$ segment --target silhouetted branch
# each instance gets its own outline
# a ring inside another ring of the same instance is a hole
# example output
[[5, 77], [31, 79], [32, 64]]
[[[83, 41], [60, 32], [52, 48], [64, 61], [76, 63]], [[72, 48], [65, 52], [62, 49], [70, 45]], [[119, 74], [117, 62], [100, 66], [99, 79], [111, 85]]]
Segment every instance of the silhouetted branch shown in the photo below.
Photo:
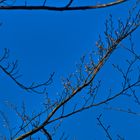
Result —
[[16, 84], [17, 85], [21, 88], [29, 92], [34, 92], [40, 94], [42, 94], [46, 92], [46, 87], [52, 83], [53, 79], [54, 73], [52, 73], [47, 81], [43, 83], [38, 84], [38, 83], [33, 82], [30, 86], [26, 86], [17, 80], [17, 79], [22, 76], [18, 74], [18, 70], [17, 69], [18, 65], [18, 61], [17, 60], [11, 64], [9, 63], [4, 65], [4, 64], [1, 63], [6, 63], [5, 61], [8, 59], [9, 55], [9, 50], [7, 49], [5, 49], [4, 54], [0, 59], [0, 69], [9, 77], [13, 80]]
[[97, 119], [99, 123], [99, 126], [101, 126], [105, 132], [107, 137], [109, 140], [113, 140], [113, 138], [112, 138], [110, 133], [109, 132], [110, 125], [106, 127], [104, 125], [101, 120], [102, 113]]
[[65, 6], [66, 8], [69, 7], [70, 7], [70, 6], [74, 0], [69, 0], [68, 4]]
[[44, 0], [43, 6], [45, 6], [45, 5], [47, 1], [48, 0]]
[[52, 140], [52, 137], [51, 136], [45, 128], [42, 128], [43, 132], [47, 135], [48, 139], [48, 140]]
[[70, 0], [68, 4], [67, 5], [63, 7], [47, 6], [46, 5], [46, 0], [45, 0], [42, 6], [30, 6], [26, 4], [27, 5], [10, 5], [6, 6], [8, 5], [4, 6], [5, 5], [0, 6], [0, 10], [47, 10], [60, 11], [64, 11], [79, 10], [87, 10], [92, 9], [105, 8], [110, 6], [114, 6], [115, 5], [120, 4], [127, 1], [128, 0], [118, 0], [104, 4], [100, 4], [89, 6], [75, 6], [71, 7], [71, 5], [74, 0]]

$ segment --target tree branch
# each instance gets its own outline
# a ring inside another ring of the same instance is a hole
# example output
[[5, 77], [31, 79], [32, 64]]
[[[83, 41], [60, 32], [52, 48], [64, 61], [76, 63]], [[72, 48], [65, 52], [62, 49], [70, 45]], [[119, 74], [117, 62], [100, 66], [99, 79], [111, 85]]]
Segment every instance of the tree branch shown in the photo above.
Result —
[[13, 6], [15, 5], [9, 6], [0, 6], [0, 10], [47, 10], [60, 11], [64, 11], [79, 10], [86, 10], [93, 9], [104, 8], [112, 6], [119, 4], [120, 4], [127, 1], [128, 0], [116, 0], [118, 1], [114, 1], [109, 3], [103, 4], [99, 4], [91, 6], [76, 6], [70, 7], [70, 6], [72, 2], [72, 1], [69, 2], [67, 6], [61, 7], [49, 6], [45, 6], [46, 1], [43, 2], [45, 3], [41, 6], [35, 6], [31, 5], [33, 6], [23, 5], [17, 5]]
[[[17, 140], [22, 140], [22, 139], [34, 134], [39, 131], [46, 126], [49, 122], [49, 121], [60, 108], [67, 103], [76, 95], [90, 85], [93, 81], [97, 74], [105, 63], [109, 58], [111, 54], [115, 51], [117, 47], [120, 43], [121, 42], [132, 33], [139, 27], [140, 20], [139, 15], [136, 19], [135, 24], [133, 23], [129, 25], [127, 25], [129, 30], [125, 30], [124, 27], [118, 36], [120, 36], [116, 38], [118, 39], [113, 39], [110, 35], [106, 33], [106, 36], [110, 39], [111, 43], [111, 46], [109, 46], [106, 52], [102, 58], [99, 61], [96, 66], [97, 67], [93, 67], [89, 74], [82, 84], [77, 87], [77, 88], [72, 90], [72, 92], [57, 105], [48, 116], [44, 122], [39, 126], [28, 132], [20, 136]], [[136, 81], [136, 82], [131, 85], [130, 85], [125, 89], [121, 92], [109, 98], [98, 103], [94, 104], [94, 106], [98, 106], [99, 105], [107, 102], [121, 95], [124, 90], [128, 90], [131, 86], [137, 86], [137, 83], [138, 85], [140, 81]]]
[[[16, 85], [17, 85], [21, 88], [29, 92], [33, 92], [35, 93], [42, 94], [46, 92], [46, 87], [52, 83], [53, 79], [54, 73], [51, 74], [48, 80], [42, 83], [38, 83], [32, 82], [31, 85], [27, 86], [21, 83], [18, 79], [21, 75], [18, 74], [18, 70], [17, 69], [18, 65], [18, 61], [16, 59], [16, 61], [11, 63], [11, 65], [8, 61], [7, 64], [6, 61], [8, 59], [9, 55], [9, 50], [7, 49], [6, 48], [3, 55], [0, 59], [0, 69], [9, 77], [14, 81]], [[6, 64], [4, 66], [3, 62], [5, 62]]]

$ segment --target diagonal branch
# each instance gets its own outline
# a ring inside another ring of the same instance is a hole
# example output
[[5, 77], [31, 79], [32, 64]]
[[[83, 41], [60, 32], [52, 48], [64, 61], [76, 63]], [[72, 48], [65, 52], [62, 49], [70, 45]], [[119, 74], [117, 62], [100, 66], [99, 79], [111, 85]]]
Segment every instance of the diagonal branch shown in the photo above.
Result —
[[140, 84], [140, 80], [138, 81], [137, 81], [123, 89], [119, 92], [109, 98], [106, 99], [99, 102], [95, 103], [82, 107], [81, 108], [74, 111], [70, 113], [66, 114], [54, 119], [49, 121], [48, 124], [52, 123], [53, 122], [57, 121], [61, 119], [66, 118], [75, 114], [81, 112], [90, 108], [102, 105], [109, 102], [109, 101], [113, 101], [112, 100], [117, 98], [118, 97], [131, 88], [135, 86], [139, 86]]
[[[127, 30], [122, 31], [119, 38], [110, 40], [112, 41], [111, 47], [110, 45], [102, 59], [100, 60], [96, 66], [87, 77], [86, 79], [81, 85], [71, 92], [71, 94], [60, 102], [52, 111], [48, 116], [44, 122], [39, 126], [28, 132], [22, 135], [18, 138], [16, 139], [18, 140], [22, 140], [22, 139], [32, 135], [39, 131], [47, 125], [52, 117], [53, 117], [56, 112], [67, 103], [75, 96], [87, 87], [92, 83], [97, 74], [103, 66], [105, 63], [109, 58], [111, 54], [115, 51], [117, 47], [120, 43], [121, 42], [132, 33], [140, 26], [138, 25], [140, 24], [134, 25], [134, 23], [132, 27], [131, 25], [128, 32], [128, 30], [126, 31]], [[98, 106], [99, 105], [107, 102], [117, 97], [123, 93], [121, 92], [111, 97], [106, 100], [100, 102], [94, 105], [94, 106]], [[136, 83], [139, 82], [140, 82], [140, 81], [135, 82], [134, 85], [136, 85], [140, 83]], [[130, 85], [129, 85], [125, 90], [129, 89], [130, 88]], [[139, 23], [139, 19], [138, 18], [138, 23]], [[133, 84], [132, 84], [131, 86], [133, 86]]]
[[106, 126], [102, 123], [101, 119], [102, 113], [97, 119], [99, 123], [99, 124], [103, 129], [105, 131], [106, 135], [109, 140], [113, 140], [110, 133], [109, 132], [110, 124], [108, 127], [104, 127]]
[[43, 132], [47, 135], [48, 139], [48, 140], [52, 140], [52, 138], [48, 131], [44, 128], [42, 128]]

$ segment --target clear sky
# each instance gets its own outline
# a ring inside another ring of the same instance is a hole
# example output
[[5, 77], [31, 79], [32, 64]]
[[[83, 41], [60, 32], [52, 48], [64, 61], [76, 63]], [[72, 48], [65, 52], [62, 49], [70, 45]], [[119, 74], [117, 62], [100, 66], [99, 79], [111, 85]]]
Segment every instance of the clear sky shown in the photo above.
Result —
[[[20, 81], [27, 85], [34, 81], [40, 82], [46, 80], [52, 72], [55, 72], [54, 83], [49, 87], [48, 92], [52, 98], [62, 91], [61, 80], [62, 77], [66, 77], [71, 73], [75, 71], [75, 65], [79, 62], [81, 55], [88, 55], [94, 47], [100, 33], [102, 35], [105, 28], [104, 24], [107, 17], [112, 13], [114, 22], [115, 24], [118, 18], [126, 19], [128, 9], [132, 6], [133, 0], [129, 0], [126, 3], [103, 9], [80, 11], [63, 11], [65, 12], [50, 11], [0, 11], [0, 20], [3, 24], [0, 28], [0, 39], [1, 45], [0, 50], [0, 54], [2, 54], [4, 48], [8, 48], [10, 51], [10, 61], [17, 59], [19, 62], [19, 69], [21, 74], [23, 75], [20, 79]], [[102, 105], [76, 115], [65, 120], [54, 137], [54, 140], [57, 140], [64, 131], [66, 135], [70, 136], [69, 139], [86, 140], [102, 140], [106, 139], [106, 135], [103, 131], [102, 128], [97, 125], [97, 117], [103, 112], [103, 122], [107, 125], [111, 125], [110, 129], [114, 139], [117, 139], [116, 135], [119, 134], [128, 140], [140, 139], [140, 132], [139, 134], [140, 127], [138, 123], [140, 121], [140, 117], [118, 112], [105, 110], [105, 112]], [[20, 108], [22, 102], [24, 101], [27, 107], [27, 112], [31, 112], [39, 110], [41, 107], [43, 96], [30, 93], [24, 91], [15, 85], [15, 83], [0, 71], [0, 110], [3, 110], [8, 117], [11, 125], [18, 123], [14, 114], [5, 104], [7, 101], [17, 105]], [[115, 72], [112, 72], [112, 63], [121, 63], [123, 57], [129, 57], [119, 48], [113, 55], [109, 61], [98, 75], [97, 80], [102, 80], [104, 84], [102, 86], [101, 93], [102, 95], [104, 90], [106, 94], [110, 86], [114, 87], [117, 92], [120, 80]], [[118, 102], [120, 106], [128, 106], [132, 103], [127, 99], [123, 100], [114, 100], [114, 106], [118, 107]], [[140, 29], [135, 32], [135, 44], [137, 45], [139, 41]], [[58, 0], [50, 1], [48, 0], [48, 4], [53, 5], [61, 5], [65, 3], [59, 3]], [[5, 129], [3, 129], [1, 125], [3, 123], [0, 119], [0, 134], [7, 134]], [[90, 0], [86, 2], [87, 4], [93, 2]], [[35, 3], [30, 0], [30, 4]], [[84, 5], [84, 1], [80, 3]]]

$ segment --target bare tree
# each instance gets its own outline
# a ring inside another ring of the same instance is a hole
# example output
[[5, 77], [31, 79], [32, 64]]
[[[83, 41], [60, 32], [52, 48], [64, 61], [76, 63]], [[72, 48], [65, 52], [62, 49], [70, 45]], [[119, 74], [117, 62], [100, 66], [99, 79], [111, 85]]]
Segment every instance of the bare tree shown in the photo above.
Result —
[[[10, 139], [23, 140], [21, 139], [27, 138], [32, 139], [34, 134], [41, 132], [48, 140], [52, 140], [53, 135], [59, 127], [64, 119], [91, 108], [96, 107], [103, 105], [110, 110], [116, 110], [138, 115], [138, 114], [129, 109], [127, 110], [114, 108], [108, 104], [121, 96], [131, 96], [137, 104], [140, 104], [139, 98], [137, 94], [137, 88], [140, 87], [140, 69], [139, 71], [140, 57], [135, 50], [136, 48], [132, 40], [132, 35], [140, 25], [140, 9], [137, 9], [137, 5], [139, 5], [140, 0], [137, 0], [135, 5], [129, 11], [128, 18], [124, 21], [118, 20], [118, 27], [116, 24], [114, 27], [114, 22], [111, 15], [110, 15], [109, 19], [106, 20], [105, 25], [104, 37], [99, 36], [99, 39], [96, 43], [96, 49], [88, 56], [83, 56], [81, 59], [79, 64], [77, 65], [76, 72], [71, 74], [66, 78], [62, 80], [63, 84], [63, 89], [60, 95], [59, 94], [55, 101], [51, 100], [45, 89], [53, 82], [54, 73], [51, 74], [47, 81], [40, 84], [32, 83], [29, 87], [19, 82], [17, 79], [20, 75], [17, 69], [18, 62], [16, 61], [11, 64], [7, 63], [8, 59], [9, 53], [7, 49], [5, 49], [4, 54], [0, 60], [0, 69], [15, 82], [15, 84], [28, 92], [43, 94], [47, 98], [44, 102], [44, 110], [32, 116], [26, 114], [26, 108], [24, 102], [20, 110], [18, 110], [18, 107], [8, 102], [8, 106], [12, 108], [16, 113], [21, 120], [21, 124], [19, 124], [13, 132], [9, 126], [8, 120], [3, 111], [0, 112], [1, 116], [5, 121], [7, 128], [10, 134]], [[126, 60], [127, 65], [126, 69], [121, 68], [119, 65], [113, 64], [114, 70], [118, 71], [123, 80], [121, 84], [121, 88], [116, 92], [108, 91], [108, 93], [105, 97], [99, 96], [99, 90], [101, 86], [101, 81], [95, 82], [95, 79], [97, 75], [106, 63], [110, 60], [110, 56], [116, 52], [118, 48], [124, 49], [126, 51], [130, 54], [130, 60]], [[50, 7], [46, 6], [46, 1], [44, 1], [43, 6], [40, 7], [24, 5], [25, 6], [1, 6], [0, 9], [29, 9], [38, 9], [57, 10], [61, 11], [66, 10], [78, 10], [98, 8], [105, 7], [123, 2], [125, 1], [123, 0], [107, 4], [101, 5], [83, 7], [71, 7], [73, 0], [64, 7], [59, 8], [55, 7]], [[108, 139], [113, 140], [112, 136], [109, 131], [110, 126], [106, 127], [101, 120], [101, 114], [97, 119], [100, 127], [101, 126], [105, 132]], [[80, 101], [72, 105], [71, 110], [67, 110], [67, 104], [72, 103], [74, 98], [76, 98]], [[126, 47], [122, 42], [127, 38], [131, 45]], [[54, 131], [55, 132], [49, 133], [49, 128], [50, 124]], [[134, 79], [131, 72], [136, 72], [137, 74]], [[45, 118], [41, 119], [44, 114], [48, 114]], [[118, 135], [119, 140], [124, 138]], [[5, 139], [6, 135], [1, 138]], [[7, 1], [1, 1], [4, 3]], [[63, 139], [64, 134], [61, 139]]]

